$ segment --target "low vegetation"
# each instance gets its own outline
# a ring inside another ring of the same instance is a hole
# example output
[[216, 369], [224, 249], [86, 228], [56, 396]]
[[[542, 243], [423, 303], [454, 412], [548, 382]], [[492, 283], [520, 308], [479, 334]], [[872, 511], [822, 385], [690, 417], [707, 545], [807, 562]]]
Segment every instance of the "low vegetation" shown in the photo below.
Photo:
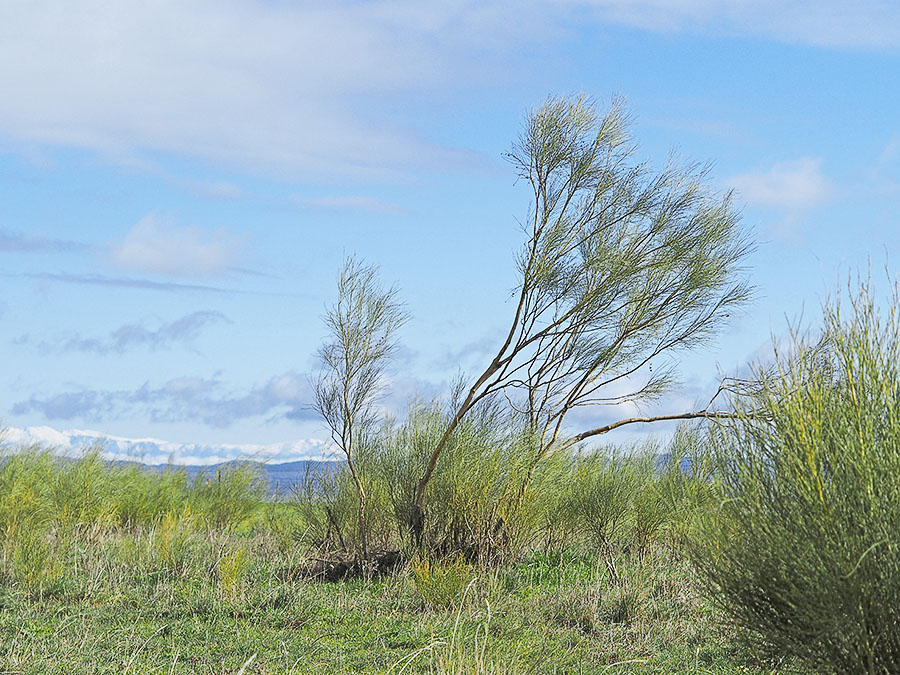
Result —
[[[337, 558], [340, 537], [352, 537], [358, 518], [355, 483], [341, 471], [322, 484], [317, 501], [308, 499], [311, 491], [282, 502], [266, 502], [255, 475], [241, 468], [191, 481], [176, 468], [163, 472], [107, 464], [95, 453], [67, 460], [33, 447], [5, 455], [0, 470], [0, 665], [6, 671], [26, 673], [130, 672], [201, 673], [436, 673], [769, 672], [773, 665], [748, 650], [699, 591], [679, 543], [706, 502], [709, 488], [678, 469], [679, 458], [657, 467], [650, 452], [641, 458], [578, 456], [570, 459], [573, 482], [551, 473], [537, 479], [547, 498], [531, 497], [505, 545], [489, 537], [490, 515], [519, 484], [488, 451], [490, 436], [479, 439], [477, 426], [471, 430], [472, 479], [466, 482], [460, 467], [442, 466], [434, 482], [450, 501], [431, 537], [435, 549], [404, 550], [388, 574], [356, 575], [328, 584], [313, 573], [315, 559]], [[395, 530], [404, 520], [382, 485], [372, 482], [367, 505], [370, 531], [384, 547], [400, 540]], [[379, 460], [403, 464], [397, 445], [436, 413], [425, 406], [403, 423], [382, 430], [396, 453], [366, 458], [372, 471]], [[695, 437], [685, 429], [673, 449]], [[616, 506], [609, 518], [603, 504]]]

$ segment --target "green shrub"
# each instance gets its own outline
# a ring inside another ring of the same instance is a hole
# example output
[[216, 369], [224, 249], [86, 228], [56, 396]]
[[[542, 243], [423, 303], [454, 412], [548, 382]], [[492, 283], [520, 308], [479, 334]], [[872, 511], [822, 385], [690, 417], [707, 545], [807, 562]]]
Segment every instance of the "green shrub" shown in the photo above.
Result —
[[54, 479], [50, 486], [53, 501], [54, 517], [59, 526], [66, 529], [111, 522], [114, 518], [117, 505], [113, 494], [117, 481], [111, 479], [112, 468], [104, 462], [98, 448], [89, 448], [77, 460], [61, 458], [55, 461]]
[[656, 490], [668, 516], [660, 539], [669, 545], [673, 552], [680, 553], [701, 524], [703, 515], [715, 506], [714, 458], [709, 445], [708, 433], [696, 424], [682, 424], [677, 428], [667, 450], [667, 459], [656, 480]]
[[185, 506], [181, 512], [168, 512], [160, 518], [151, 541], [152, 550], [158, 562], [166, 570], [177, 575], [184, 575], [189, 567], [191, 550], [190, 541], [192, 536], [201, 526], [201, 520], [198, 516], [189, 506]]
[[433, 607], [448, 608], [456, 606], [462, 599], [468, 585], [475, 579], [476, 573], [474, 566], [467, 562], [461, 556], [457, 555], [446, 559], [434, 560], [424, 557], [417, 557], [412, 560], [410, 565], [414, 583], [418, 594], [426, 604]]
[[60, 555], [49, 531], [38, 529], [23, 529], [17, 533], [8, 548], [9, 572], [13, 580], [19, 583], [31, 594], [38, 594], [61, 579], [64, 570]]
[[54, 481], [55, 468], [54, 461], [49, 452], [39, 450], [33, 446], [3, 455], [0, 464], [0, 532], [7, 540], [14, 539], [19, 532], [32, 529], [43, 529], [55, 516], [50, 488]]
[[190, 494], [190, 482], [185, 469], [170, 466], [160, 473], [148, 467], [135, 464], [115, 470], [109, 467], [110, 478], [115, 484], [116, 513], [120, 524], [129, 527], [152, 524], [161, 516], [168, 512], [181, 510], [188, 501]]
[[[428, 489], [428, 520], [422, 543], [425, 548], [443, 555], [458, 553], [470, 559], [492, 560], [522, 550], [537, 540], [555, 506], [569, 465], [562, 457], [545, 459], [539, 466], [532, 466], [533, 449], [516, 421], [499, 406], [486, 404], [473, 411], [456, 429], [438, 463]], [[410, 506], [429, 455], [448, 423], [447, 412], [438, 404], [413, 404], [403, 422], [387, 419], [372, 434], [359, 440], [356, 467], [368, 493], [365, 516], [371, 549], [399, 548], [407, 538]], [[307, 541], [320, 550], [356, 550], [358, 496], [346, 466], [338, 471], [309, 477], [298, 490], [297, 503], [309, 527]]]
[[733, 400], [741, 417], [714, 436], [723, 501], [695, 549], [697, 565], [718, 592], [717, 598], [735, 623], [748, 628], [781, 654], [797, 657], [818, 672], [861, 673], [900, 673], [900, 437], [900, 294], [894, 286], [889, 316], [879, 314], [867, 281], [851, 294], [851, 315], [843, 317], [839, 302], [824, 307], [824, 338], [816, 343], [796, 337], [790, 356], [779, 355], [771, 372], [758, 370], [756, 390]]
[[576, 457], [573, 464], [565, 511], [576, 529], [588, 533], [599, 547], [608, 550], [613, 548], [625, 534], [634, 503], [641, 486], [641, 476], [634, 461], [624, 456], [615, 456], [601, 451]]
[[215, 528], [233, 528], [248, 518], [260, 505], [266, 495], [266, 488], [259, 469], [251, 464], [239, 463], [218, 469], [213, 476], [202, 471], [194, 480], [190, 498], [193, 506], [206, 517], [210, 525]]
[[217, 563], [218, 578], [220, 591], [227, 599], [234, 600], [239, 596], [243, 588], [243, 581], [249, 566], [250, 561], [247, 547], [242, 545], [233, 548], [222, 556]]

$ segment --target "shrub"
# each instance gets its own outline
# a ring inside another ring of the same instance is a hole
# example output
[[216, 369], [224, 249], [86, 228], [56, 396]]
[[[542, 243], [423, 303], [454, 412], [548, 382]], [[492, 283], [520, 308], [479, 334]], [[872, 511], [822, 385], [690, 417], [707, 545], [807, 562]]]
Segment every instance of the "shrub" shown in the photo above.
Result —
[[152, 548], [157, 559], [164, 569], [178, 575], [184, 575], [188, 568], [190, 560], [190, 538], [199, 528], [201, 524], [197, 514], [192, 511], [188, 505], [180, 512], [169, 512], [160, 518], [152, 540]]
[[249, 463], [233, 463], [217, 470], [213, 476], [202, 471], [194, 480], [191, 493], [191, 501], [197, 510], [203, 513], [212, 527], [226, 529], [235, 527], [248, 518], [259, 506], [265, 497], [266, 489], [259, 468]]
[[757, 370], [755, 390], [733, 400], [741, 417], [713, 436], [723, 500], [714, 518], [708, 519], [706, 533], [694, 549], [696, 561], [729, 616], [783, 654], [792, 655], [819, 672], [862, 673], [900, 673], [900, 365], [900, 295], [894, 286], [890, 313], [886, 318], [877, 311], [868, 281], [851, 291], [851, 315], [843, 317], [839, 301], [824, 307], [824, 337], [818, 343], [796, 337], [790, 356], [778, 355], [771, 371]]
[[222, 594], [232, 601], [238, 597], [242, 589], [243, 580], [249, 567], [248, 549], [241, 545], [231, 549], [218, 560], [217, 567], [219, 584]]
[[63, 566], [61, 558], [48, 532], [34, 529], [19, 531], [9, 547], [9, 571], [13, 579], [21, 584], [30, 594], [40, 594], [49, 586], [60, 580], [63, 574]]
[[422, 600], [429, 606], [443, 608], [450, 608], [460, 602], [467, 587], [475, 578], [475, 568], [458, 555], [441, 560], [434, 560], [423, 557], [416, 557], [411, 562], [411, 569], [414, 582], [417, 591]]
[[118, 469], [114, 474], [112, 468], [108, 467], [111, 481], [116, 485], [117, 514], [119, 523], [129, 527], [152, 524], [161, 516], [168, 512], [181, 510], [189, 499], [190, 481], [184, 468], [168, 467], [161, 473], [141, 465], [135, 464]]
[[634, 460], [601, 452], [575, 457], [565, 509], [575, 528], [588, 534], [599, 548], [609, 554], [623, 536], [641, 486], [641, 477]]

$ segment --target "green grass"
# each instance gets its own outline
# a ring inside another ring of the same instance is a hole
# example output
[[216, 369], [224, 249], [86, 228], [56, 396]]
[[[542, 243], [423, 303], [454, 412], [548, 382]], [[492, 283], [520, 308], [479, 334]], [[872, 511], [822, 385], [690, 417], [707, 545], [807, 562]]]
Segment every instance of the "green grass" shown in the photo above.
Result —
[[50, 530], [43, 542], [62, 571], [37, 584], [16, 577], [8, 540], [3, 550], [0, 590], [0, 668], [16, 673], [237, 673], [253, 657], [244, 673], [615, 673], [619, 672], [696, 673], [771, 672], [771, 668], [755, 662], [697, 593], [689, 567], [662, 548], [639, 560], [624, 555], [619, 559], [620, 583], [611, 583], [605, 563], [589, 553], [534, 554], [498, 569], [467, 566], [464, 581], [437, 596], [407, 567], [381, 579], [324, 584], [291, 577], [298, 558], [283, 553], [274, 537], [262, 532], [237, 533], [199, 527], [189, 517], [182, 564], [170, 565], [160, 551], [161, 526], [133, 529], [100, 528], [60, 537]]
[[[672, 521], [640, 530], [642, 513], [635, 509], [598, 543], [584, 514], [546, 524], [554, 536], [531, 536], [536, 546], [507, 553], [502, 563], [477, 564], [461, 550], [448, 556], [415, 554], [386, 577], [330, 583], [308, 580], [297, 572], [321, 552], [309, 546], [311, 502], [267, 503], [252, 475], [239, 470], [190, 483], [181, 471], [158, 473], [107, 465], [93, 452], [74, 462], [34, 448], [6, 456], [0, 466], [0, 672], [24, 673], [523, 673], [767, 673], [784, 664], [760, 661], [702, 595], [678, 542], [682, 533]], [[654, 494], [687, 524], [694, 500], [681, 473], [633, 474], [619, 462], [596, 464], [636, 488], [629, 505]], [[560, 496], [558, 510], [563, 516], [569, 502]], [[460, 519], [470, 514], [460, 505]]]

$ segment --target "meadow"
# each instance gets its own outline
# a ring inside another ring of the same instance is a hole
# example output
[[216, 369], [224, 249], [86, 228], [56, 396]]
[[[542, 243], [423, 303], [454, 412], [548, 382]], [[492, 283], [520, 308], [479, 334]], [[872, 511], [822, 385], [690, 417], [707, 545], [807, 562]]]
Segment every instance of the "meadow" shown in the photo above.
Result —
[[289, 493], [272, 498], [256, 464], [238, 464], [190, 478], [185, 469], [108, 463], [92, 448], [77, 458], [60, 457], [48, 448], [7, 448], [0, 463], [0, 669], [12, 673], [858, 673], [872, 675], [900, 670], [900, 508], [900, 290], [894, 285], [888, 314], [881, 313], [864, 282], [845, 306], [825, 306], [825, 327], [811, 336], [794, 335], [793, 344], [745, 380], [728, 383], [729, 416], [681, 424], [667, 446], [587, 447], [569, 444], [547, 453], [521, 416], [490, 398], [457, 423], [434, 467], [425, 497], [426, 516], [415, 529], [409, 518], [424, 467], [453, 415], [453, 402], [413, 403], [402, 419], [380, 418], [356, 439], [353, 462], [300, 478]]
[[162, 473], [104, 463], [95, 452], [76, 459], [60, 459], [47, 450], [21, 448], [5, 456], [0, 472], [0, 665], [5, 672], [38, 673], [372, 673], [441, 673], [770, 672], [776, 665], [745, 644], [701, 592], [696, 575], [678, 547], [691, 518], [683, 507], [673, 519], [650, 514], [649, 494], [671, 506], [704, 501], [695, 488], [706, 489], [673, 465], [654, 467], [647, 457], [581, 466], [582, 489], [593, 480], [594, 495], [615, 494], [624, 505], [603, 531], [579, 525], [577, 504], [556, 523], [545, 523], [531, 533], [542, 537], [500, 558], [479, 560], [463, 552], [405, 551], [398, 565], [383, 575], [357, 574], [333, 583], [316, 578], [311, 559], [336, 557], [316, 516], [334, 506], [323, 499], [307, 500], [301, 492], [282, 502], [264, 501], [265, 491], [252, 471], [238, 467], [191, 481], [178, 468]]

